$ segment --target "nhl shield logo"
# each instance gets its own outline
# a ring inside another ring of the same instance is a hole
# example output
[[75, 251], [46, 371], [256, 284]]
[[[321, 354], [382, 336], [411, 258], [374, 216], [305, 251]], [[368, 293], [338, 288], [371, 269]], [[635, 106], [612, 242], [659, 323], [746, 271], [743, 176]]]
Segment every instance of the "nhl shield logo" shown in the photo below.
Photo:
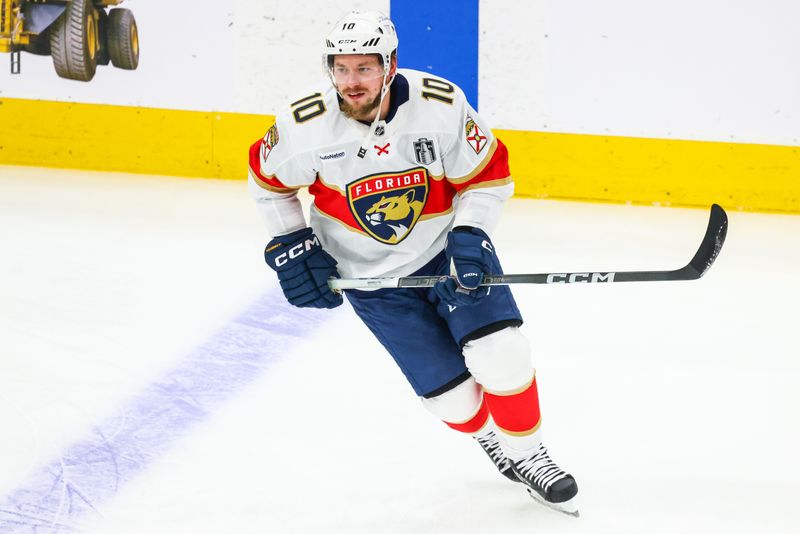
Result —
[[428, 165], [436, 161], [436, 154], [433, 141], [426, 138], [420, 138], [413, 144], [414, 146], [415, 158], [417, 162], [422, 165]]
[[429, 189], [427, 170], [421, 167], [398, 173], [386, 173], [371, 175], [357, 180], [347, 185], [347, 197], [351, 211], [361, 228], [369, 235], [380, 242], [393, 245], [401, 242], [411, 231], [418, 220], [426, 203]]

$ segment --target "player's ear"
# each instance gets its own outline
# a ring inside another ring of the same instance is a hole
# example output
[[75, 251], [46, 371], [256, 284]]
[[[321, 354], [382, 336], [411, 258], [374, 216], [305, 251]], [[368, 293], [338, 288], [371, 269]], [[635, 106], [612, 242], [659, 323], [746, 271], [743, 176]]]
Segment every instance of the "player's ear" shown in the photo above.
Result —
[[395, 51], [391, 55], [390, 62], [390, 66], [389, 77], [393, 77], [396, 73], [397, 69], [397, 56]]

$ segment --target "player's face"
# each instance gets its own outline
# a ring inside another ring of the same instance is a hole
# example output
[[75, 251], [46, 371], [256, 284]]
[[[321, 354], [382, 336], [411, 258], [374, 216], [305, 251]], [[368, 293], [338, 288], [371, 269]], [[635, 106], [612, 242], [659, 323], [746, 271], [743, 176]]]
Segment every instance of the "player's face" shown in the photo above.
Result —
[[338, 55], [334, 57], [331, 72], [344, 101], [342, 108], [346, 115], [361, 120], [368, 120], [373, 116], [380, 100], [380, 94], [383, 84], [384, 69], [377, 56], [354, 54], [352, 55]]

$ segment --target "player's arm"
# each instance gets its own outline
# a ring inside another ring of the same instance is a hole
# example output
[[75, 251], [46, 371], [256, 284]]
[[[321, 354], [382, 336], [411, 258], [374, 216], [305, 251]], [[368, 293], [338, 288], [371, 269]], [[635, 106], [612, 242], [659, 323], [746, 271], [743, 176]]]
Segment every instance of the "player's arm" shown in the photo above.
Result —
[[479, 228], [488, 234], [492, 233], [498, 221], [505, 200], [512, 196], [514, 187], [509, 168], [507, 149], [470, 105], [464, 99], [460, 116], [460, 127], [445, 158], [447, 178], [456, 190], [459, 198], [455, 211], [454, 227], [467, 226]]
[[291, 304], [301, 307], [332, 308], [342, 304], [342, 297], [329, 289], [327, 282], [330, 277], [339, 277], [336, 267], [337, 263], [322, 247], [317, 237], [307, 225], [297, 193], [299, 189], [313, 183], [316, 177], [316, 171], [306, 163], [302, 153], [297, 153], [291, 143], [291, 132], [277, 121], [264, 137], [250, 147], [248, 186], [264, 220], [269, 234], [274, 237], [265, 248], [264, 255], [266, 263], [276, 272], [285, 296]]
[[487, 294], [486, 288], [479, 287], [485, 274], [492, 274], [494, 262], [494, 247], [489, 236], [497, 225], [503, 204], [513, 193], [513, 181], [510, 175], [507, 150], [504, 144], [494, 136], [490, 129], [467, 102], [462, 98], [459, 128], [444, 155], [445, 171], [448, 179], [457, 192], [453, 227], [448, 235], [445, 251], [451, 267], [451, 273], [457, 279], [438, 284], [436, 290], [443, 300], [455, 305], [468, 305], [478, 301]]
[[[293, 161], [287, 132], [276, 122], [268, 131], [265, 136], [251, 145], [249, 152], [248, 188], [251, 196], [254, 200], [270, 235], [282, 235], [303, 228], [306, 224], [301, 203], [297, 197], [297, 191], [305, 184], [302, 176], [308, 173], [299, 165]], [[282, 180], [283, 175], [291, 177], [285, 180], [289, 185]]]

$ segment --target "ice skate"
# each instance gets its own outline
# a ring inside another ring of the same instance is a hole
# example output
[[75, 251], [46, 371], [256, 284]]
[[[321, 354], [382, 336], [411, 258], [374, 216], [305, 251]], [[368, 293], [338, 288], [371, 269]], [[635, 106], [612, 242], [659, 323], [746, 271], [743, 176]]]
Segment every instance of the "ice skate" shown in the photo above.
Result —
[[512, 468], [512, 462], [506, 457], [501, 448], [496, 434], [491, 430], [487, 435], [475, 438], [476, 440], [490, 458], [501, 474], [513, 482], [520, 482], [520, 480], [514, 472]]
[[574, 517], [579, 517], [576, 499], [578, 488], [575, 479], [556, 465], [550, 458], [546, 447], [540, 444], [536, 452], [527, 458], [511, 463], [513, 472], [521, 482], [525, 484], [531, 497], [548, 507]]

